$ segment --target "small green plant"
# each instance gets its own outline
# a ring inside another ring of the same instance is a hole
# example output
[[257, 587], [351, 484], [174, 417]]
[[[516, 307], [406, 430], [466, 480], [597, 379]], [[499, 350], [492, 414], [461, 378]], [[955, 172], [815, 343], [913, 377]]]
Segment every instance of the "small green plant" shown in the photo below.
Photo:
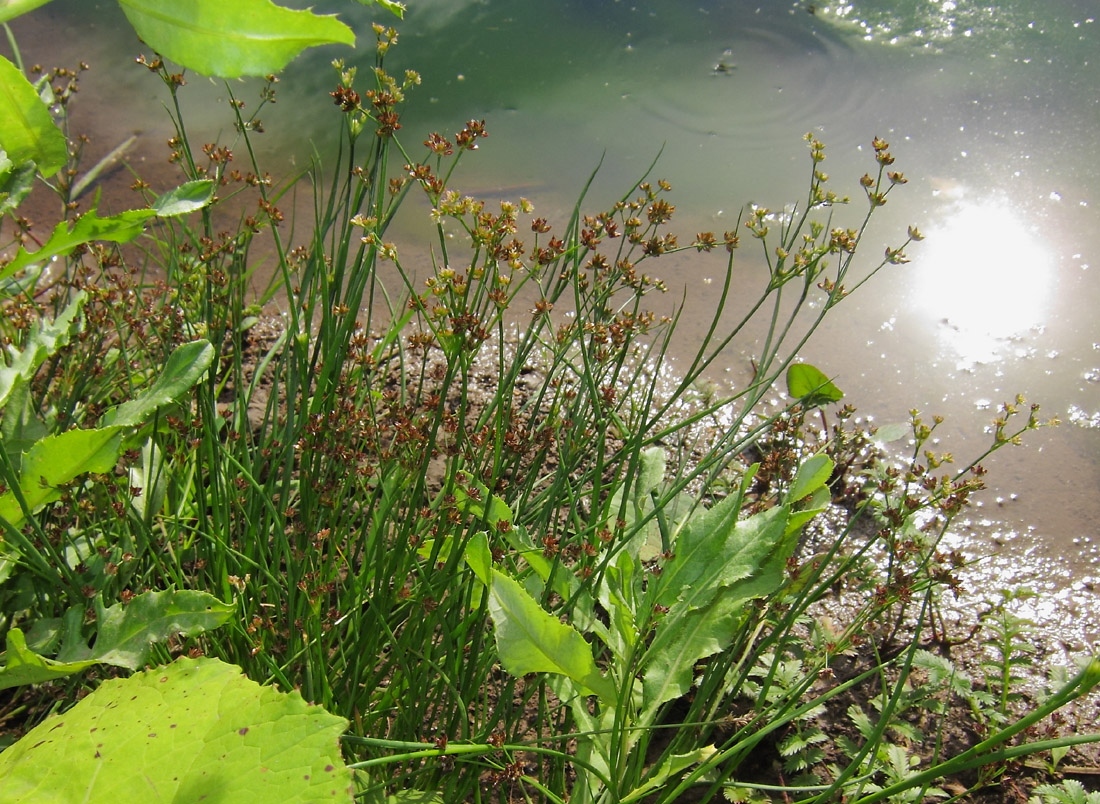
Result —
[[1070, 779], [1064, 781], [1059, 785], [1043, 784], [1036, 787], [1032, 796], [1028, 800], [1028, 804], [1100, 804], [1100, 791], [1087, 791], [1080, 781]]

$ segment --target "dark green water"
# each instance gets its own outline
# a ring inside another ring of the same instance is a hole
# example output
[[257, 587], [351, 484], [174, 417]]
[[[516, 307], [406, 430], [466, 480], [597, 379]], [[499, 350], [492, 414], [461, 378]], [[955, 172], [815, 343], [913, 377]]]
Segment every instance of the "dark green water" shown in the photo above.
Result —
[[[988, 566], [1016, 578], [1053, 579], [1084, 608], [1100, 609], [1084, 585], [1099, 574], [1097, 544], [1100, 512], [1100, 270], [1100, 10], [1094, 0], [973, 4], [961, 0], [853, 3], [567, 0], [412, 0], [388, 67], [418, 69], [424, 84], [411, 93], [400, 135], [414, 149], [430, 130], [453, 133], [469, 118], [485, 119], [491, 135], [458, 174], [458, 187], [490, 198], [527, 196], [547, 216], [566, 210], [602, 154], [603, 168], [591, 196], [597, 208], [619, 195], [664, 148], [656, 173], [672, 182], [681, 233], [730, 228], [740, 206], [749, 200], [776, 209], [803, 196], [808, 167], [801, 135], [811, 130], [829, 145], [826, 167], [838, 192], [858, 197], [857, 177], [873, 167], [869, 144], [873, 136], [885, 137], [910, 183], [891, 196], [871, 240], [873, 255], [916, 223], [928, 238], [910, 250], [912, 261], [879, 277], [845, 305], [804, 355], [832, 375], [863, 414], [880, 423], [905, 419], [910, 408], [947, 416], [941, 448], [961, 457], [981, 452], [997, 405], [1021, 392], [1066, 423], [1032, 435], [1028, 446], [990, 462], [992, 491], [966, 527], [999, 554]], [[131, 59], [140, 49], [114, 4], [57, 0], [15, 26], [32, 61], [93, 64], [73, 115], [102, 153], [133, 131], [143, 132], [134, 159], [160, 160], [170, 131], [158, 110], [164, 93]], [[267, 145], [288, 172], [329, 136], [335, 78], [328, 61], [356, 56], [346, 49], [322, 49], [294, 64], [283, 77], [278, 104], [264, 114]], [[704, 311], [722, 261], [692, 258], [671, 262], [665, 276], [676, 290], [686, 286], [691, 310]], [[228, 129], [223, 86], [195, 77], [186, 97], [201, 131]], [[338, 13], [360, 33], [360, 52], [367, 54], [373, 41], [368, 21], [395, 22], [355, 3], [313, 2], [317, 10]], [[426, 209], [414, 207], [397, 223], [407, 260], [415, 263]], [[750, 342], [727, 356], [730, 376], [737, 379], [754, 350]], [[746, 248], [744, 274], [751, 282], [757, 258]], [[241, 83], [233, 90], [253, 98], [257, 87]], [[688, 327], [682, 334], [689, 346], [698, 335]]]

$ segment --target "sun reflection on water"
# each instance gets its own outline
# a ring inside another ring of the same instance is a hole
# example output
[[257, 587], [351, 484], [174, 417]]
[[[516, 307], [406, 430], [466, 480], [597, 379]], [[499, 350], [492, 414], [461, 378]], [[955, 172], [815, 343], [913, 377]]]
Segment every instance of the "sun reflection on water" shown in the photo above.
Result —
[[998, 358], [1005, 342], [1043, 324], [1050, 304], [1055, 277], [1053, 252], [1010, 203], [995, 199], [971, 201], [963, 197], [953, 202], [941, 223], [927, 227], [927, 238], [916, 265], [915, 303], [941, 323], [939, 330], [950, 348], [964, 361], [985, 362]]

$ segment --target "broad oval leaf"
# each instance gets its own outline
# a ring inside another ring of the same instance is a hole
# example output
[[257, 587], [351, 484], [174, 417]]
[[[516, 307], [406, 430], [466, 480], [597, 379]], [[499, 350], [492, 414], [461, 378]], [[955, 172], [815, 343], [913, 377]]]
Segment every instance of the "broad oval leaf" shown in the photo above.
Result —
[[617, 696], [614, 685], [600, 674], [593, 659], [590, 647], [578, 631], [541, 608], [519, 583], [493, 568], [490, 588], [489, 609], [495, 628], [496, 642], [502, 665], [512, 675], [520, 677], [528, 673], [548, 672], [564, 675], [589, 689], [606, 702], [614, 702]]
[[33, 161], [42, 175], [47, 177], [53, 175], [65, 164], [68, 157], [68, 146], [63, 134], [54, 123], [48, 109], [32, 85], [14, 64], [0, 56], [0, 145], [14, 165], [20, 165], [27, 161]]
[[41, 656], [29, 647], [19, 628], [10, 629], [6, 638], [5, 665], [0, 668], [0, 689], [43, 682], [71, 675], [100, 662], [137, 670], [147, 661], [152, 644], [176, 635], [191, 635], [222, 626], [229, 620], [236, 608], [204, 592], [185, 590], [150, 592], [137, 595], [125, 606], [121, 603], [105, 608], [97, 603], [96, 637], [94, 645], [89, 649], [80, 627], [83, 617], [83, 606], [77, 609], [77, 622], [73, 634], [66, 633], [65, 642], [56, 660]]
[[789, 502], [796, 502], [814, 493], [820, 488], [826, 484], [834, 469], [834, 463], [830, 457], [824, 454], [817, 454], [809, 458], [800, 465], [790, 488], [788, 495]]
[[207, 179], [187, 182], [157, 198], [151, 207], [158, 217], [175, 217], [196, 211], [210, 204], [214, 195], [214, 181]]
[[120, 5], [137, 34], [153, 49], [184, 67], [206, 75], [232, 78], [250, 75], [266, 75], [279, 72], [306, 47], [335, 43], [355, 46], [354, 32], [332, 15], [318, 15], [309, 10], [296, 10], [280, 7], [267, 0], [187, 0], [119, 0]]
[[[122, 427], [111, 427], [98, 429], [72, 430], [46, 437], [35, 443], [23, 458], [20, 482], [20, 491], [29, 510], [33, 512], [44, 505], [61, 498], [59, 487], [88, 472], [106, 473], [116, 465], [121, 449]], [[13, 491], [9, 491], [0, 498], [0, 517], [6, 520], [11, 527], [19, 527], [24, 521], [23, 509]]]
[[104, 415], [100, 426], [135, 426], [140, 424], [159, 407], [177, 400], [193, 386], [209, 368], [214, 356], [213, 346], [207, 340], [198, 340], [177, 347], [170, 356], [160, 375], [150, 388], [133, 400], [126, 402]]
[[825, 374], [815, 367], [809, 364], [793, 364], [787, 370], [787, 382], [788, 392], [791, 397], [801, 400], [806, 407], [816, 407], [833, 402], [839, 401], [843, 397], [843, 393]]
[[139, 673], [127, 679], [110, 679], [62, 715], [51, 716], [0, 755], [0, 777], [4, 801], [11, 804], [76, 801], [92, 804], [116, 804], [120, 801], [258, 801], [291, 804], [352, 801], [350, 772], [340, 758], [339, 738], [348, 722], [306, 702], [297, 691], [286, 694], [244, 678], [239, 668], [211, 659], [180, 659], [170, 665]]

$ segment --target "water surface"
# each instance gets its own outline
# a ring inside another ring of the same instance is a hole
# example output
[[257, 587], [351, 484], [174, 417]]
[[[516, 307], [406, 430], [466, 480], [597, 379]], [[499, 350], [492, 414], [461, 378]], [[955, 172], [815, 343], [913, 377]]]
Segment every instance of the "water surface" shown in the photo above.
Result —
[[[458, 173], [458, 186], [487, 196], [530, 197], [541, 214], [565, 213], [596, 163], [604, 162], [591, 196], [597, 209], [616, 197], [661, 153], [656, 173], [672, 182], [681, 236], [732, 227], [739, 208], [749, 200], [776, 209], [803, 196], [809, 165], [801, 135], [811, 130], [828, 144], [827, 168], [837, 191], [853, 196], [852, 221], [863, 215], [856, 178], [874, 167], [869, 141], [883, 136], [910, 182], [892, 195], [868, 241], [869, 261], [916, 223], [928, 238], [909, 249], [910, 264], [892, 267], [841, 307], [802, 356], [826, 370], [864, 415], [880, 423], [904, 420], [911, 408], [946, 416], [939, 448], [962, 458], [982, 453], [997, 406], [1020, 392], [1065, 423], [1030, 435], [1025, 449], [1011, 450], [988, 462], [991, 489], [962, 531], [1002, 577], [1058, 586], [1086, 611], [1095, 604], [1100, 486], [1100, 333], [1094, 309], [1100, 297], [1100, 135], [1100, 37], [1095, 3], [1082, 0], [977, 4], [959, 1], [750, 3], [732, 0], [630, 2], [609, 0], [412, 0], [405, 23], [348, 3], [312, 3], [318, 10], [337, 12], [359, 32], [363, 64], [370, 63], [370, 19], [397, 24], [402, 36], [388, 63], [394, 73], [411, 66], [424, 76], [403, 117], [404, 142], [413, 149], [431, 129], [453, 134], [469, 118], [485, 119], [491, 136]], [[104, 153], [131, 131], [141, 131], [136, 166], [159, 164], [170, 129], [156, 110], [165, 94], [147, 73], [125, 63], [141, 50], [113, 4], [58, 0], [15, 26], [31, 59], [93, 64], [73, 111], [75, 122], [93, 134], [93, 146]], [[264, 113], [267, 146], [288, 172], [330, 138], [332, 57], [356, 58], [350, 50], [325, 48], [292, 65], [281, 80], [279, 102]], [[723, 262], [701, 257], [672, 261], [665, 276], [674, 288], [686, 287], [691, 314], [682, 337], [689, 348]], [[198, 130], [211, 137], [229, 129], [225, 86], [195, 77], [184, 95]], [[425, 210], [414, 207], [396, 224], [414, 264]], [[743, 371], [756, 345], [742, 342], [725, 357], [732, 377]], [[746, 248], [741, 257], [748, 282], [759, 273], [759, 258]], [[234, 82], [233, 92], [254, 98], [256, 85]]]

